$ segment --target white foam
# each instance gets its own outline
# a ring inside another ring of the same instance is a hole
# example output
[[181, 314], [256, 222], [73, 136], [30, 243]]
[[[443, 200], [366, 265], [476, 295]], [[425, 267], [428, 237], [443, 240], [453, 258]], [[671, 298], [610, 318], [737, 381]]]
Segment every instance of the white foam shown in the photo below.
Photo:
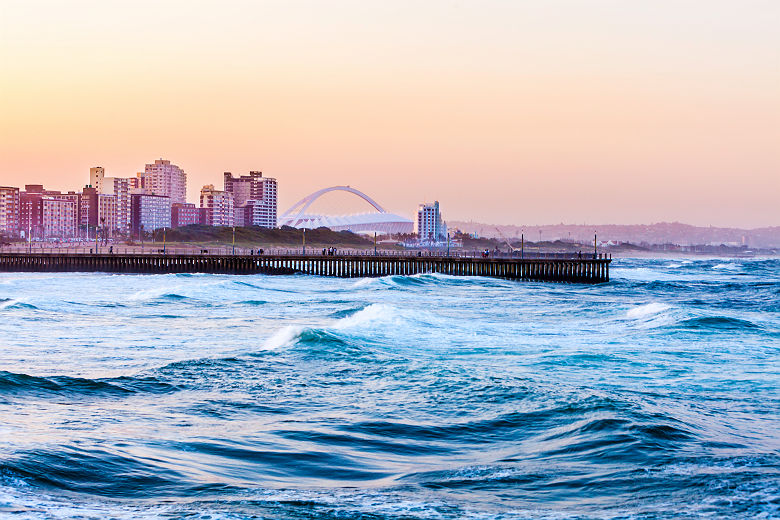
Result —
[[263, 346], [267, 349], [274, 350], [294, 345], [297, 340], [305, 329], [303, 326], [287, 326], [280, 329], [269, 338], [266, 341]]
[[363, 278], [354, 283], [352, 287], [352, 288], [356, 289], [366, 287], [374, 284], [375, 280], [374, 278]]
[[[344, 331], [366, 328], [373, 328], [379, 325], [398, 325], [406, 318], [400, 309], [384, 304], [372, 304], [354, 313], [322, 326], [323, 330]], [[303, 332], [310, 327], [298, 325], [292, 325], [281, 328], [263, 343], [265, 348], [272, 350], [293, 346], [298, 340]]]
[[616, 267], [611, 269], [613, 278], [619, 278], [643, 282], [660, 281], [677, 281], [685, 279], [679, 273], [672, 273], [645, 267], [630, 268], [624, 267]]
[[361, 327], [367, 325], [375, 325], [379, 323], [398, 322], [401, 318], [401, 312], [397, 308], [384, 304], [371, 304], [363, 309], [336, 321], [332, 326], [333, 329], [342, 330]]
[[656, 315], [668, 310], [672, 307], [664, 303], [652, 302], [646, 304], [637, 306], [630, 309], [626, 312], [626, 318], [633, 319], [640, 319]]

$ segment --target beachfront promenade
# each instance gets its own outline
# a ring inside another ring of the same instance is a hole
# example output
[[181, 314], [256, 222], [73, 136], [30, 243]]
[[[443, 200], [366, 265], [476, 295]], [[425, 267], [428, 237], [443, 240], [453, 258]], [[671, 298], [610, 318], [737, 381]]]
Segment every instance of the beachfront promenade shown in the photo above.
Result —
[[482, 276], [518, 280], [583, 283], [601, 283], [609, 281], [609, 265], [612, 259], [605, 255], [574, 255], [562, 253], [533, 258], [510, 256], [433, 256], [420, 253], [357, 251], [322, 254], [318, 251], [305, 254], [301, 251], [281, 251], [246, 254], [215, 253], [205, 250], [198, 253], [157, 252], [153, 253], [64, 253], [60, 251], [50, 252], [0, 252], [0, 272], [97, 272], [154, 274], [175, 273], [256, 274], [302, 274], [337, 277], [373, 277], [393, 275], [410, 275], [422, 273], [439, 273], [457, 276]]

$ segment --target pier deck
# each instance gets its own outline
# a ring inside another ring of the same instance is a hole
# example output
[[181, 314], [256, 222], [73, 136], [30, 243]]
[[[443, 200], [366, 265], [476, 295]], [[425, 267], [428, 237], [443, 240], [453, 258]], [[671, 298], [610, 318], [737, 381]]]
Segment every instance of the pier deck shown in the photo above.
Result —
[[529, 258], [473, 258], [438, 256], [332, 255], [215, 255], [181, 254], [86, 254], [34, 253], [0, 253], [0, 272], [95, 272], [156, 274], [177, 273], [262, 274], [292, 274], [301, 273], [320, 276], [345, 277], [375, 277], [391, 275], [409, 275], [421, 273], [439, 273], [457, 276], [483, 276], [516, 280], [580, 283], [601, 283], [609, 281], [609, 265], [612, 259], [601, 255], [569, 259]]

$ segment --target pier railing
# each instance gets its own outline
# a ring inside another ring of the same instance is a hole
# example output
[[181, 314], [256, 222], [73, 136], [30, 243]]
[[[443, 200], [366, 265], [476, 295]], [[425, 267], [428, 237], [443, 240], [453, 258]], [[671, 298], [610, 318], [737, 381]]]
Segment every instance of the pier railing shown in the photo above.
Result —
[[393, 275], [410, 275], [424, 273], [439, 273], [456, 276], [485, 276], [506, 279], [582, 283], [601, 283], [609, 281], [609, 266], [611, 258], [593, 253], [583, 258], [537, 258], [400, 255], [377, 254], [328, 254], [327, 249], [325, 254], [254, 254], [239, 255], [191, 254], [141, 254], [107, 253], [94, 254], [52, 253], [0, 253], [0, 272], [96, 272], [164, 274], [169, 273], [270, 274], [293, 274], [300, 273], [321, 276], [346, 277], [373, 277]]
[[272, 256], [328, 255], [347, 256], [420, 257], [482, 258], [525, 259], [605, 259], [610, 258], [609, 254], [589, 252], [554, 252], [540, 251], [530, 248], [525, 251], [505, 251], [489, 250], [486, 255], [484, 250], [459, 248], [450, 250], [408, 249], [370, 249], [298, 247], [288, 248], [251, 248], [224, 246], [183, 247], [179, 246], [172, 247], [156, 244], [143, 246], [105, 245], [95, 247], [94, 243], [88, 245], [66, 246], [68, 245], [53, 246], [42, 243], [30, 246], [17, 244], [0, 246], [0, 253], [39, 254], [110, 254], [155, 255], [162, 254], [175, 255], [248, 256], [261, 254]]

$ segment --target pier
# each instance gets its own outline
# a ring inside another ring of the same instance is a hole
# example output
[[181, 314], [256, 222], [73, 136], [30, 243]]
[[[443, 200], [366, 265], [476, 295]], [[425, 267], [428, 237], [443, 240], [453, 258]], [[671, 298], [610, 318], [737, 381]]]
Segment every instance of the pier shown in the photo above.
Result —
[[586, 258], [525, 258], [507, 257], [501, 258], [351, 254], [330, 255], [308, 254], [221, 255], [203, 254], [113, 254], [34, 253], [0, 253], [0, 272], [97, 272], [153, 274], [177, 273], [252, 274], [286, 275], [299, 273], [311, 275], [335, 277], [376, 277], [392, 275], [411, 275], [423, 273], [438, 273], [456, 276], [482, 276], [514, 280], [579, 283], [603, 283], [609, 281], [609, 265], [612, 259], [604, 255], [591, 254]]

